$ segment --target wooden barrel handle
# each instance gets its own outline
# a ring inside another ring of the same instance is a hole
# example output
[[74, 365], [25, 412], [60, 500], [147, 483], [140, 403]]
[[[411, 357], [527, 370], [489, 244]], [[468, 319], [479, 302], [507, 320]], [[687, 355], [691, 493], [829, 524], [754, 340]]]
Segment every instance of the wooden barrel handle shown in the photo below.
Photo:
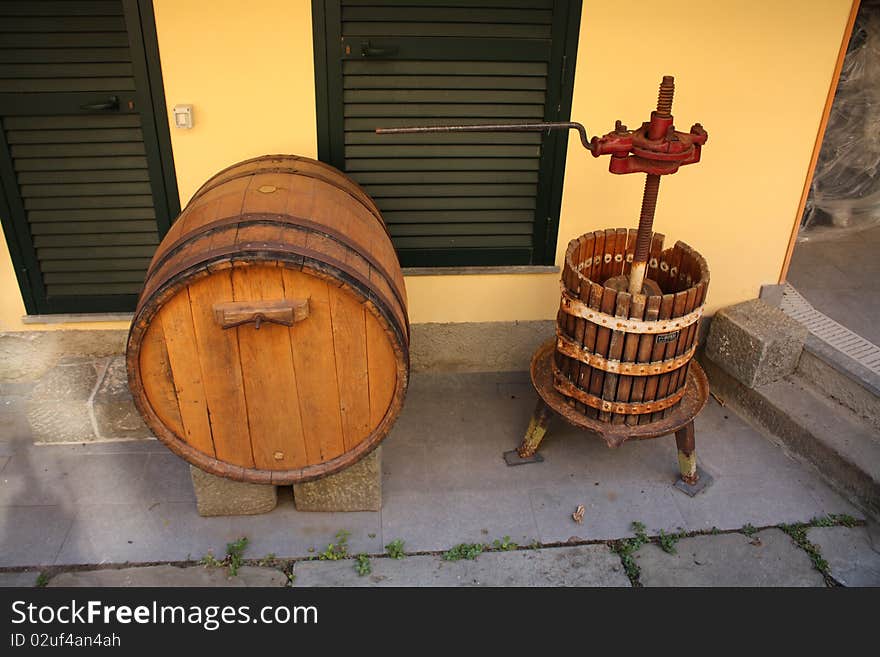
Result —
[[214, 304], [213, 309], [215, 319], [222, 328], [226, 329], [253, 322], [258, 330], [263, 322], [292, 326], [296, 322], [306, 319], [309, 314], [309, 299], [284, 300], [259, 301], [225, 302]]

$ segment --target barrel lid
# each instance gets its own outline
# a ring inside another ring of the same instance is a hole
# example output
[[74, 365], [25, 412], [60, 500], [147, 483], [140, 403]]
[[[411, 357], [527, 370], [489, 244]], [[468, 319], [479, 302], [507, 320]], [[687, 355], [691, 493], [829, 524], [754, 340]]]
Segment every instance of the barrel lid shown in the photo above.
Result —
[[157, 302], [141, 309], [130, 332], [128, 354], [129, 379], [136, 404], [155, 434], [176, 453], [205, 471], [243, 481], [284, 484], [308, 480], [342, 469], [367, 454], [388, 432], [401, 407], [408, 376], [407, 357], [387, 318], [363, 292], [325, 267], [314, 267], [300, 261], [237, 260], [207, 267], [155, 297]]

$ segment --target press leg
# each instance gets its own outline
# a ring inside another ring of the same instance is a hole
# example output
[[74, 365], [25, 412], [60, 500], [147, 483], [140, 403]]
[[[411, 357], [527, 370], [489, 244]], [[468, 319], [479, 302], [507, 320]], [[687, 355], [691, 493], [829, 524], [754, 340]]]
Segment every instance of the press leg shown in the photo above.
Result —
[[549, 422], [552, 416], [552, 410], [539, 398], [524, 438], [520, 446], [516, 449], [504, 453], [504, 458], [508, 465], [517, 465], [527, 463], [544, 461], [537, 451], [546, 433]]
[[683, 482], [691, 486], [695, 486], [699, 478], [697, 471], [696, 461], [695, 446], [694, 423], [692, 421], [687, 423], [684, 427], [678, 430], [675, 435], [678, 453], [678, 459], [680, 471], [680, 475]]

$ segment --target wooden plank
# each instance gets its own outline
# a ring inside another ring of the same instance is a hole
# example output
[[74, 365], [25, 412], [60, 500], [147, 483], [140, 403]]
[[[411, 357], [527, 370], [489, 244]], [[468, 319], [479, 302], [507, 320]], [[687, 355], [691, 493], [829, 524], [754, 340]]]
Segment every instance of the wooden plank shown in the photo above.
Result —
[[[626, 333], [622, 331], [612, 331], [608, 352], [608, 360], [620, 360], [623, 351]], [[602, 399], [607, 400], [614, 400], [617, 394], [618, 374], [609, 372], [605, 374], [602, 392]], [[616, 296], [615, 317], [628, 318], [632, 296], [628, 292], [619, 292]], [[606, 422], [610, 422], [612, 418], [611, 412], [600, 412], [599, 419]], [[618, 234], [617, 247], [626, 246], [620, 242], [620, 234]], [[615, 252], [620, 252], [619, 248]]]
[[[605, 247], [602, 256], [600, 273], [595, 280], [604, 286], [606, 282], [613, 274], [614, 268], [614, 261], [613, 256], [617, 246], [618, 235], [615, 229], [605, 229]], [[606, 312], [612, 313], [615, 307], [612, 305]]]
[[195, 346], [203, 375], [203, 381], [217, 458], [231, 464], [244, 467], [254, 467], [254, 459], [248, 427], [248, 413], [244, 393], [237, 333], [219, 327], [214, 319], [213, 304], [234, 299], [231, 270], [218, 272], [191, 283], [189, 289], [195, 338], [190, 347]]
[[153, 321], [145, 331], [138, 356], [141, 380], [145, 396], [160, 422], [182, 440], [186, 440], [180, 409], [162, 323], [161, 321]]
[[526, 9], [455, 7], [448, 6], [433, 8], [423, 6], [407, 7], [383, 7], [377, 4], [376, 6], [362, 7], [342, 7], [342, 21], [379, 21], [393, 24], [400, 21], [410, 21], [440, 23], [454, 22], [459, 23], [500, 23], [549, 24], [552, 20], [552, 10]]
[[395, 198], [408, 197], [492, 197], [496, 196], [517, 197], [533, 197], [536, 193], [536, 184], [528, 183], [524, 184], [404, 184], [400, 185], [390, 184], [369, 185], [364, 188], [380, 205], [382, 198], [391, 197]]
[[310, 464], [322, 463], [342, 454], [345, 450], [336, 367], [328, 283], [304, 272], [284, 269], [282, 273], [286, 298], [309, 298], [309, 318], [290, 327], [289, 332], [298, 387], [298, 396], [308, 460]]
[[[427, 76], [432, 75], [469, 76], [506, 75], [511, 76], [547, 76], [548, 66], [545, 62], [505, 62], [483, 61], [417, 61], [395, 60], [346, 60], [342, 63], [345, 76], [360, 74], [368, 76], [379, 75], [394, 75]], [[348, 122], [345, 129], [349, 129]]]
[[138, 270], [92, 271], [46, 272], [42, 275], [45, 284], [99, 283], [110, 283], [127, 282], [142, 285], [144, 281], [145, 271], [143, 268]]
[[200, 363], [195, 348], [196, 341], [188, 292], [185, 288], [167, 302], [158, 314], [158, 321], [161, 325], [172, 373], [175, 391], [179, 404], [179, 409], [183, 430], [181, 439], [194, 448], [211, 456], [216, 456], [213, 440]]
[[[520, 158], [531, 158], [540, 157], [541, 148], [539, 144], [523, 145], [499, 144], [476, 145], [468, 144], [435, 144], [361, 145], [350, 145], [345, 147], [345, 158], [408, 158], [443, 157]], [[13, 150], [25, 148], [25, 146], [13, 147]]]
[[538, 171], [433, 171], [429, 172], [417, 171], [399, 171], [389, 172], [380, 171], [376, 172], [355, 172], [350, 176], [367, 190], [371, 184], [395, 184], [400, 185], [407, 184], [486, 183], [538, 183]]
[[[247, 416], [255, 466], [260, 469], [275, 470], [301, 468], [308, 464], [304, 434], [298, 400], [299, 396], [288, 327], [264, 322], [258, 330], [251, 324], [232, 329], [237, 335], [244, 392], [247, 403]], [[235, 301], [281, 300], [286, 297], [280, 268], [265, 266], [234, 267], [232, 274]]]
[[22, 144], [10, 147], [10, 151], [13, 158], [56, 158], [64, 156], [69, 157], [123, 156], [138, 155], [144, 155], [144, 143], [140, 140], [130, 142], [98, 143], [76, 144]]
[[11, 130], [7, 132], [7, 140], [9, 144], [49, 144], [72, 143], [91, 143], [129, 141], [136, 141], [144, 139], [141, 127], [123, 128], [102, 127], [93, 129], [59, 129], [50, 131], [45, 129], [31, 130]]
[[494, 248], [517, 247], [528, 248], [532, 246], [532, 235], [483, 235], [479, 236], [443, 236], [399, 237], [394, 239], [394, 245], [398, 248], [421, 248], [425, 249], [438, 248]]
[[113, 77], [134, 76], [131, 63], [99, 62], [94, 63], [30, 63], [0, 64], [0, 78], [69, 78], [84, 77]]
[[450, 37], [480, 37], [489, 38], [516, 37], [534, 39], [550, 39], [551, 33], [550, 25], [502, 24], [495, 25], [476, 23], [409, 23], [399, 22], [382, 24], [369, 22], [342, 22], [342, 33], [346, 36], [385, 36]]
[[366, 325], [367, 318], [364, 306], [351, 294], [340, 288], [332, 288], [330, 292], [330, 303], [337, 378], [339, 385], [343, 434], [346, 451], [351, 449], [368, 437], [373, 427], [371, 420]]
[[548, 82], [545, 76], [491, 76], [463, 75], [459, 76], [443, 75], [345, 75], [343, 81], [345, 89], [466, 89], [545, 90]]
[[122, 197], [99, 197], [95, 196], [63, 197], [24, 198], [25, 210], [59, 209], [116, 208], [153, 207], [154, 203], [152, 196], [142, 195], [129, 195]]
[[48, 235], [39, 235], [33, 238], [35, 248], [52, 247], [101, 246], [132, 245], [157, 245], [159, 241], [157, 231], [147, 233], [129, 233], [125, 232], [113, 233], [108, 232], [60, 235], [56, 234]]
[[[537, 171], [539, 166], [539, 159], [535, 158], [414, 158], [406, 160], [405, 165], [408, 170], [413, 171]], [[346, 159], [346, 171], [355, 174], [362, 171], [367, 172], [396, 171], [400, 169], [403, 164], [400, 159], [388, 158], [375, 158], [371, 159]]]
[[425, 119], [435, 117], [495, 117], [499, 119], [512, 118], [528, 118], [541, 120], [544, 114], [544, 104], [445, 104], [403, 103], [399, 104], [387, 103], [350, 103], [345, 106], [343, 115], [347, 118], [374, 117], [393, 117]]
[[393, 399], [397, 384], [397, 360], [389, 336], [372, 313], [366, 312], [366, 330], [370, 407], [370, 424], [374, 427], [378, 426], [384, 417]]
[[[612, 332], [609, 328], [596, 326], [595, 345], [591, 351], [602, 356], [607, 356]], [[610, 288], [603, 287], [596, 285], [601, 288], [598, 306], [600, 311], [609, 314], [613, 314], [616, 304], [617, 292]], [[592, 369], [589, 375], [589, 392], [595, 396], [601, 397], [605, 378], [605, 372], [597, 369]], [[587, 413], [592, 417], [598, 417], [598, 410], [590, 408]], [[605, 253], [608, 246], [606, 241]], [[591, 293], [591, 302], [594, 297]]]
[[[657, 389], [659, 381], [659, 375], [644, 377], [646, 380], [643, 401], [653, 401], [657, 399]], [[674, 299], [674, 295], [670, 294], [665, 294], [662, 298], [659, 309], [658, 318], [661, 320], [670, 318], [673, 310]], [[655, 335], [648, 335], [651, 342], [651, 361], [662, 360], [666, 345], [663, 343], [657, 343]], [[639, 424], [645, 424], [651, 421], [652, 414], [643, 414], [639, 416]]]
[[[592, 368], [582, 365], [578, 382], [578, 387], [592, 394], [598, 394], [594, 390], [600, 385], [598, 377], [603, 372], [598, 372]], [[599, 335], [600, 327], [596, 324], [589, 322], [584, 333], [584, 348], [594, 353], [604, 354], [604, 350], [600, 351]], [[606, 289], [597, 283], [593, 283], [590, 288], [589, 308], [601, 309]], [[585, 406], [583, 411], [589, 418], [599, 418], [599, 412], [591, 406]], [[592, 383], [596, 378], [597, 384]], [[597, 244], [596, 250], [600, 249]]]
[[[679, 317], [685, 313], [688, 296], [688, 292], [678, 292], [674, 294], [672, 317]], [[659, 400], [674, 391], [670, 389], [670, 381], [673, 375], [672, 373], [666, 373], [659, 375], [658, 379], [657, 396]], [[675, 355], [677, 347], [677, 339], [681, 337], [680, 331], [676, 341], [664, 343], [664, 348], [661, 353], [660, 359], [668, 359]], [[664, 418], [664, 412], [662, 411], [651, 414], [652, 421], [656, 421]], [[659, 336], [654, 338], [656, 342]]]
[[[152, 194], [153, 190], [149, 182], [113, 182], [99, 183], [65, 183], [57, 184], [47, 183], [36, 185], [21, 185], [21, 194], [23, 198], [36, 197], [43, 197], [64, 196], [68, 197], [83, 196], [125, 196], [143, 194]], [[125, 202], [125, 199], [117, 199], [121, 202]]]
[[386, 199], [382, 200], [380, 206], [381, 210], [428, 210], [449, 209], [454, 210], [497, 209], [507, 208], [515, 210], [534, 209], [536, 204], [534, 197], [468, 197], [464, 198], [448, 197], [424, 197], [420, 198], [408, 198]]
[[147, 161], [145, 156], [117, 156], [95, 157], [53, 157], [37, 156], [29, 158], [16, 160], [14, 164], [16, 172], [29, 171], [95, 170], [118, 169], [147, 169]]
[[[646, 363], [651, 361], [654, 344], [654, 336], [650, 334], [639, 335], [636, 362]], [[646, 303], [644, 317], [644, 321], [657, 321], [659, 314], [662, 297], [658, 296], [649, 296]], [[646, 377], [641, 376], [634, 378], [630, 395], [630, 401], [635, 402], [645, 401]], [[629, 415], [624, 422], [629, 425], [637, 425], [639, 421], [639, 415]]]
[[[624, 346], [621, 358], [623, 362], [636, 362], [641, 335], [637, 333], [627, 333], [625, 337]], [[633, 385], [635, 377], [631, 376], [619, 376], [616, 400], [624, 402], [630, 402]], [[644, 317], [647, 299], [645, 295], [638, 294], [632, 296], [629, 314], [629, 318], [641, 321]], [[621, 414], [612, 414], [612, 424], [623, 424], [629, 416]]]
[[136, 295], [141, 291], [142, 285], [139, 283], [94, 283], [96, 284], [47, 285], [46, 290], [47, 297], [58, 296], [71, 296], [112, 295], [117, 294], [132, 295]]
[[0, 93], [40, 93], [63, 92], [134, 91], [135, 83], [133, 78], [103, 77], [101, 78], [41, 78], [19, 79], [0, 79]]
[[122, 221], [72, 222], [41, 222], [31, 224], [31, 235], [62, 235], [96, 233], [146, 233], [150, 231], [155, 233], [156, 221]]
[[536, 104], [544, 102], [545, 94], [544, 90], [466, 89], [349, 89], [343, 92], [344, 103], [439, 103], [484, 104], [492, 103], [505, 104]]
[[24, 185], [30, 184], [53, 183], [65, 184], [119, 182], [149, 182], [149, 172], [145, 169], [123, 169], [119, 170], [111, 170], [34, 172], [20, 172], [17, 177], [19, 184]]
[[65, 209], [58, 209], [35, 211], [28, 212], [28, 219], [30, 223], [39, 222], [94, 221], [111, 221], [145, 219], [155, 219], [155, 209], [151, 207], [137, 208]]
[[91, 271], [107, 273], [112, 271], [136, 268], [141, 271], [145, 271], [150, 261], [149, 257], [142, 258], [109, 259], [97, 260], [64, 260], [46, 261], [41, 263], [41, 269], [44, 273], [51, 272], [84, 272]]

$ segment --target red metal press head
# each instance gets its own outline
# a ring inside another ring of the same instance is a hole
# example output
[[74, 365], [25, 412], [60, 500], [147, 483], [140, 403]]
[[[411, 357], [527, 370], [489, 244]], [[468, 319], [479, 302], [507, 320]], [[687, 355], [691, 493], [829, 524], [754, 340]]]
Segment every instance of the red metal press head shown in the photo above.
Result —
[[700, 162], [701, 148], [707, 141], [708, 135], [700, 123], [693, 124], [689, 133], [675, 131], [671, 110], [674, 87], [674, 77], [665, 75], [660, 87], [657, 109], [651, 113], [650, 120], [642, 124], [640, 128], [630, 131], [618, 120], [614, 130], [601, 137], [592, 137], [590, 149], [594, 157], [611, 154], [609, 169], [614, 174], [644, 173], [662, 175], [675, 173], [680, 166]]

